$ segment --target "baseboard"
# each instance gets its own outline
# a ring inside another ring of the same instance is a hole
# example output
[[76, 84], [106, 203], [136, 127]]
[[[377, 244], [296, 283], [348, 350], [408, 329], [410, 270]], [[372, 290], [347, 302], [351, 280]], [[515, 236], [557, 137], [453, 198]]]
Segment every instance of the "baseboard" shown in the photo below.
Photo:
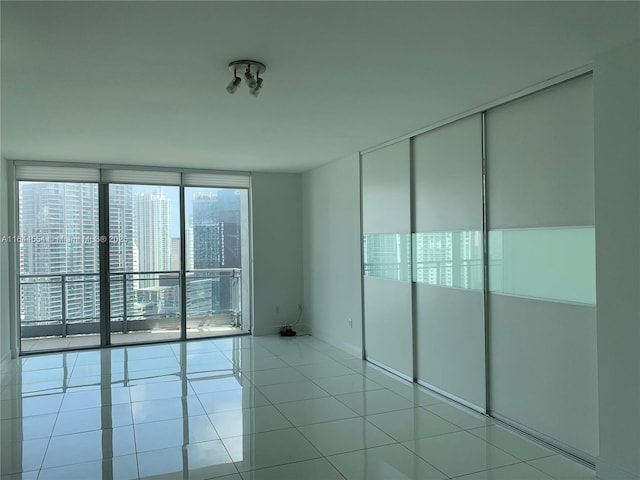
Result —
[[632, 474], [606, 462], [598, 459], [596, 461], [596, 475], [599, 479], [606, 480], [640, 480], [640, 476]]

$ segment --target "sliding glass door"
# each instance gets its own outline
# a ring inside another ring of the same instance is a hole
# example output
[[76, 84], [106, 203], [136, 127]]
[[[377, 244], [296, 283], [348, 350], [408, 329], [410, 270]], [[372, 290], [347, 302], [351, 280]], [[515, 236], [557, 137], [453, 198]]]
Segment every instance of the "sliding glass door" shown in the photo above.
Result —
[[53, 166], [15, 162], [18, 220], [16, 258], [22, 352], [173, 340], [250, 332], [250, 281], [249, 176], [191, 172], [97, 168], [90, 166]]
[[98, 183], [38, 182], [18, 181], [18, 246], [19, 268], [18, 279], [21, 350], [26, 351], [96, 345], [100, 345], [100, 330], [99, 326], [100, 308], [98, 206]]
[[180, 188], [175, 186], [110, 184], [109, 189], [109, 244], [110, 290], [110, 323], [111, 343], [126, 343], [181, 339], [181, 262], [180, 247], [181, 243], [180, 226]]
[[246, 286], [249, 271], [248, 198], [248, 191], [244, 189], [187, 187], [185, 191], [185, 274], [187, 329], [187, 337], [191, 338], [247, 330], [249, 323], [246, 319], [248, 308], [248, 290]]

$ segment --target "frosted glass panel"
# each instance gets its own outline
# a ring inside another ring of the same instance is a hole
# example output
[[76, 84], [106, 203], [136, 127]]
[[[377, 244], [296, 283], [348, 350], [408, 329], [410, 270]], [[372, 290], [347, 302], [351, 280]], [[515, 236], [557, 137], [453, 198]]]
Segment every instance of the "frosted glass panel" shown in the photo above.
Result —
[[441, 232], [415, 233], [413, 244], [413, 279], [418, 283], [475, 290], [483, 290], [482, 231], [475, 231]]
[[566, 227], [564, 228], [546, 228], [503, 230], [494, 230], [489, 232], [489, 290], [493, 293], [502, 293], [518, 296], [560, 301], [574, 302], [595, 305], [596, 300], [595, 267], [595, 227]]
[[406, 282], [411, 282], [411, 234], [393, 233], [391, 234], [364, 234], [363, 241], [364, 275], [366, 276]]

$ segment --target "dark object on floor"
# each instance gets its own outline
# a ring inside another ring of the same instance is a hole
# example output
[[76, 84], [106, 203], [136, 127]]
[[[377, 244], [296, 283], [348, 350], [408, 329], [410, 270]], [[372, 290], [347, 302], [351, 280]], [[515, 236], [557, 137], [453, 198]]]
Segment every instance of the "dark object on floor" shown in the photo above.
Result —
[[285, 325], [280, 328], [279, 332], [281, 336], [294, 336], [296, 335], [296, 331], [294, 331], [289, 325]]

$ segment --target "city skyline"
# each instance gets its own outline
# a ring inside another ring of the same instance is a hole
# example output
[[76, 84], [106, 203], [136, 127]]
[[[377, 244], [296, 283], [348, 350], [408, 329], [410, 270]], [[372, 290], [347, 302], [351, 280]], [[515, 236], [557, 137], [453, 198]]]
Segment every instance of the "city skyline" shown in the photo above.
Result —
[[[20, 274], [40, 276], [50, 274], [62, 275], [57, 281], [21, 283], [21, 319], [30, 321], [73, 320], [96, 320], [99, 316], [99, 234], [98, 189], [96, 184], [31, 182], [19, 182], [19, 230], [22, 237], [44, 240], [20, 243]], [[177, 276], [133, 277], [131, 273], [140, 272], [180, 270], [181, 236], [174, 236], [175, 224], [180, 224], [180, 217], [175, 218], [176, 206], [172, 199], [179, 198], [179, 187], [146, 186], [111, 184], [109, 188], [109, 265], [112, 277], [110, 284], [111, 317], [128, 317], [142, 314], [179, 312], [180, 286]], [[184, 205], [192, 208], [185, 211], [185, 270], [211, 268], [241, 268], [240, 213], [241, 203], [237, 191], [229, 189], [186, 188]], [[209, 278], [187, 280], [193, 299], [187, 295], [187, 307], [197, 312], [210, 312], [223, 307], [232, 308], [231, 279], [223, 281], [218, 274]], [[197, 197], [209, 199], [202, 210], [195, 214], [193, 208]], [[91, 276], [91, 281], [71, 283], [68, 274]], [[52, 301], [43, 303], [35, 300], [44, 294]], [[196, 301], [198, 296], [207, 301]], [[196, 253], [195, 242], [200, 245]]]

